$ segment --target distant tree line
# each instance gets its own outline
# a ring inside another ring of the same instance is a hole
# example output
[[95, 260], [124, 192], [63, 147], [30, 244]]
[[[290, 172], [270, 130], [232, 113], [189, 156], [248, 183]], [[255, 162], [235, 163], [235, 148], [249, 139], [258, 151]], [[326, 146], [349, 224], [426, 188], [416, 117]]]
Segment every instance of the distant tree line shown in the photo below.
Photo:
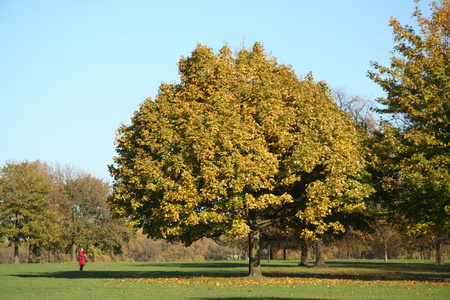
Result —
[[[135, 232], [128, 228], [122, 220], [112, 219], [107, 199], [111, 189], [106, 182], [74, 167], [57, 165], [53, 167], [39, 161], [9, 162], [1, 169], [0, 183], [2, 199], [0, 203], [2, 243], [0, 247], [0, 263], [25, 262], [60, 262], [75, 261], [77, 248], [85, 247], [89, 261], [172, 261], [249, 259], [248, 238], [229, 238], [221, 236], [215, 240], [204, 238], [187, 247], [178, 242], [168, 242], [162, 239], [154, 240], [147, 237], [139, 231]], [[382, 224], [384, 217], [375, 219], [378, 225], [360, 230], [350, 227], [343, 233], [325, 236], [324, 241], [324, 258], [374, 258], [428, 259], [435, 258], [434, 249], [437, 243], [435, 236], [423, 235], [411, 236], [386, 223]], [[267, 227], [261, 233], [261, 259], [301, 259], [302, 253], [306, 258], [305, 266], [310, 259], [316, 259], [316, 248], [313, 242], [307, 242], [293, 231], [283, 232], [273, 227]], [[443, 254], [448, 258], [448, 251]], [[352, 97], [345, 95], [348, 100]]]
[[0, 170], [0, 240], [14, 248], [14, 262], [19, 263], [19, 248], [26, 246], [27, 250], [28, 262], [34, 262], [37, 256], [48, 261], [58, 260], [68, 255], [71, 261], [75, 261], [77, 257], [76, 253], [79, 248], [83, 247], [92, 253], [101, 252], [121, 253], [123, 244], [130, 240], [131, 234], [130, 230], [126, 228], [121, 220], [113, 219], [107, 201], [110, 191], [110, 187], [108, 183], [74, 167], [57, 165], [53, 167], [39, 161], [31, 162], [27, 161], [19, 162], [9, 161]]
[[[121, 254], [90, 247], [86, 254], [89, 262], [116, 262], [120, 261], [135, 262], [201, 261], [206, 260], [248, 260], [248, 244], [245, 238], [231, 240], [224, 237], [216, 241], [206, 238], [197, 241], [188, 247], [181, 243], [172, 243], [161, 239], [153, 240], [138, 232], [127, 242], [123, 242]], [[323, 250], [325, 259], [383, 259], [387, 261], [393, 259], [410, 259], [435, 260], [435, 250], [436, 240], [432, 237], [424, 236], [418, 237], [405, 234], [392, 229], [388, 235], [369, 233], [350, 229], [343, 236], [334, 238], [326, 241]], [[274, 260], [298, 260], [299, 264], [302, 260], [302, 244], [289, 243], [281, 243], [273, 240], [269, 240], [264, 237], [262, 242], [261, 259], [269, 261]], [[71, 252], [52, 249], [36, 248], [32, 254], [32, 263], [54, 263], [71, 261]], [[8, 246], [8, 243], [2, 243], [0, 247], [0, 263], [14, 263], [13, 248]], [[19, 262], [23, 263], [30, 262], [29, 247], [23, 243], [23, 247], [19, 247]], [[305, 266], [309, 266], [311, 261], [316, 261], [316, 250], [313, 244], [305, 245], [308, 249]], [[444, 254], [446, 258], [450, 257], [449, 249], [445, 249]]]

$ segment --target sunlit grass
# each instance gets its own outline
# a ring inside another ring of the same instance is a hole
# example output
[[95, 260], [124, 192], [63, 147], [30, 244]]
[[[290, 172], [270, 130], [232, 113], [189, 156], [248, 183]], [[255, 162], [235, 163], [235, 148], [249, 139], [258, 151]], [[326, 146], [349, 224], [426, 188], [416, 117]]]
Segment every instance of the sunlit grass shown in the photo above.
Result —
[[265, 278], [257, 281], [247, 279], [247, 261], [174, 262], [170, 263], [88, 263], [83, 272], [78, 271], [78, 265], [73, 263], [48, 264], [0, 265], [0, 299], [108, 299], [121, 298], [132, 299], [136, 298], [161, 299], [350, 299], [450, 299], [450, 266], [435, 266], [432, 261], [391, 261], [387, 263], [375, 260], [337, 260], [327, 261], [329, 268], [321, 269], [298, 267], [298, 261], [276, 261], [264, 262], [262, 267]]

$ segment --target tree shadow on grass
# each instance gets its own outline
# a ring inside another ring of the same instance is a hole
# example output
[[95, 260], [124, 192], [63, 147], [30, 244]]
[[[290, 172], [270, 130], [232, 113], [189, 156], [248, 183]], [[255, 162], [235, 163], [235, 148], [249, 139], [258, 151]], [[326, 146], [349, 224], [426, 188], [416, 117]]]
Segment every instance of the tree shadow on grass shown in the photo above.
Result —
[[389, 262], [391, 263], [377, 261], [373, 262], [363, 260], [360, 262], [347, 262], [337, 261], [327, 262], [329, 268], [325, 269], [316, 269], [312, 266], [306, 268], [302, 266], [299, 271], [295, 272], [289, 271], [275, 272], [265, 275], [268, 277], [281, 277], [304, 278], [336, 279], [349, 280], [378, 281], [424, 281], [445, 282], [450, 283], [450, 265], [438, 266], [433, 264], [419, 263]]
[[191, 262], [187, 263], [130, 263], [128, 268], [127, 264], [121, 264], [121, 270], [95, 270], [95, 264], [87, 264], [84, 271], [79, 271], [75, 265], [73, 271], [64, 271], [48, 272], [17, 274], [12, 276], [27, 278], [39, 277], [56, 278], [66, 278], [70, 279], [87, 278], [121, 279], [128, 278], [194, 278], [209, 277], [232, 278], [245, 278], [247, 274], [246, 264], [212, 263], [214, 264], [201, 262], [196, 264]]
[[[432, 264], [396, 263], [384, 263], [363, 261], [359, 262], [328, 262], [328, 269], [316, 269], [312, 267], [298, 267], [293, 263], [265, 264], [262, 268], [263, 273], [266, 278], [277, 278], [286, 277], [304, 279], [360, 280], [367, 281], [429, 281], [450, 283], [450, 266], [437, 266]], [[134, 263], [121, 265], [122, 270], [94, 270], [95, 264], [87, 265], [85, 271], [66, 271], [19, 274], [14, 276], [26, 278], [38, 277], [75, 279], [84, 278], [120, 279], [129, 278], [199, 278], [203, 277], [216, 278], [247, 278], [247, 265], [246, 261], [236, 262], [210, 262], [181, 262], [159, 263]]]
[[[292, 298], [276, 297], [245, 297], [245, 299], [264, 300], [274, 299], [279, 300], [292, 300]], [[225, 300], [240, 300], [244, 298], [242, 297], [224, 297], [218, 298], [214, 297], [210, 297], [206, 298], [197, 298], [200, 300], [214, 300], [218, 299]], [[317, 300], [321, 300], [321, 298], [296, 298], [294, 299], [303, 300], [313, 300], [311, 299]]]
[[[131, 263], [135, 266], [142, 267], [151, 267], [166, 266], [169, 268], [191, 268], [212, 269], [221, 268], [221, 269], [244, 268], [248, 267], [248, 261], [208, 261], [194, 262], [153, 262]], [[280, 267], [287, 265], [279, 265]]]
[[204, 272], [191, 272], [169, 271], [157, 271], [153, 272], [149, 271], [104, 271], [86, 270], [82, 272], [78, 271], [41, 272], [43, 273], [27, 274], [17, 274], [13, 276], [27, 278], [42, 277], [46, 278], [71, 279], [92, 278], [105, 279], [135, 279], [142, 278], [146, 279], [153, 278], [155, 279], [160, 278], [182, 278], [221, 277], [223, 278], [244, 277], [242, 273], [238, 274], [226, 274], [226, 275], [218, 273], [216, 275]]

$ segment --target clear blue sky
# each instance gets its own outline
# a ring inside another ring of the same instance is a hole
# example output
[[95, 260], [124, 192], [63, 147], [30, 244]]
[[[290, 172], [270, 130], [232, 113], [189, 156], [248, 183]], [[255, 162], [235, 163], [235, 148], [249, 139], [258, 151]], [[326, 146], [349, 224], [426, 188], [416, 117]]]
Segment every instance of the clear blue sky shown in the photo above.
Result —
[[[388, 23], [392, 15], [403, 24], [415, 24], [411, 17], [415, 4], [413, 0], [337, 0], [210, 1], [60, 0], [0, 0], [0, 167], [8, 160], [24, 160], [66, 164], [80, 168], [98, 177], [111, 181], [107, 168], [116, 154], [114, 143], [116, 130], [122, 124], [129, 124], [133, 113], [148, 96], [154, 99], [161, 82], [179, 81], [176, 64], [182, 55], [189, 56], [198, 42], [218, 50], [225, 42], [235, 51], [243, 45], [250, 47], [258, 40], [280, 63], [292, 65], [298, 76], [312, 71], [316, 80], [324, 80], [333, 87], [343, 88], [349, 93], [373, 99], [384, 95], [382, 89], [365, 76], [372, 60], [387, 66], [389, 62], [389, 52], [394, 47], [392, 29]], [[428, 1], [422, 1], [420, 5], [424, 13], [429, 14]]]

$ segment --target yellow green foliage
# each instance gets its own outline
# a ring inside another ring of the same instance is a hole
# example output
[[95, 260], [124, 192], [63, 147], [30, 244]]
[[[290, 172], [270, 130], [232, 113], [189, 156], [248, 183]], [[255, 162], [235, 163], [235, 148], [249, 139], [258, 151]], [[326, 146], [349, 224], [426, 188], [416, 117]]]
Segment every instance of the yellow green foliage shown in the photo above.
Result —
[[[256, 43], [251, 51], [244, 49], [234, 55], [226, 45], [216, 54], [209, 48], [199, 44], [190, 57], [182, 58], [178, 64], [181, 83], [161, 84], [156, 100], [147, 99], [133, 116], [131, 124], [119, 128], [116, 142], [118, 155], [109, 169], [115, 180], [113, 194], [110, 200], [113, 209], [117, 215], [128, 218], [131, 225], [143, 228], [145, 233], [154, 238], [178, 239], [189, 243], [204, 236], [242, 236], [259, 226], [293, 211], [306, 223], [328, 228], [340, 228], [338, 221], [328, 225], [323, 219], [337, 210], [350, 210], [370, 193], [370, 188], [360, 181], [364, 167], [358, 135], [351, 119], [335, 105], [325, 84], [314, 82], [311, 75], [299, 79], [290, 66], [278, 64], [275, 59], [266, 54], [262, 46]], [[282, 209], [289, 204], [289, 210]]]
[[44, 247], [54, 242], [58, 239], [57, 235], [55, 207], [50, 204], [48, 198], [52, 188], [52, 179], [49, 166], [38, 161], [32, 162], [25, 161], [23, 162], [7, 162], [0, 170], [0, 238], [10, 244], [15, 246], [15, 262], [18, 262], [19, 255], [18, 250], [18, 246], [27, 244], [31, 247]]
[[392, 210], [403, 216], [402, 220], [411, 233], [448, 233], [450, 226], [449, 202], [450, 196], [450, 175], [449, 171], [450, 159], [450, 114], [450, 1], [446, 0], [439, 4], [431, 3], [431, 18], [425, 18], [420, 10], [416, 9], [414, 16], [420, 29], [416, 32], [410, 25], [402, 27], [397, 20], [391, 19], [396, 45], [394, 49], [390, 67], [383, 67], [376, 63], [372, 64], [377, 72], [369, 72], [370, 77], [387, 92], [387, 97], [379, 100], [385, 107], [379, 111], [393, 117], [395, 129], [385, 125], [384, 135], [378, 144], [380, 156], [379, 167], [385, 171], [384, 188], [390, 193], [387, 202]]

